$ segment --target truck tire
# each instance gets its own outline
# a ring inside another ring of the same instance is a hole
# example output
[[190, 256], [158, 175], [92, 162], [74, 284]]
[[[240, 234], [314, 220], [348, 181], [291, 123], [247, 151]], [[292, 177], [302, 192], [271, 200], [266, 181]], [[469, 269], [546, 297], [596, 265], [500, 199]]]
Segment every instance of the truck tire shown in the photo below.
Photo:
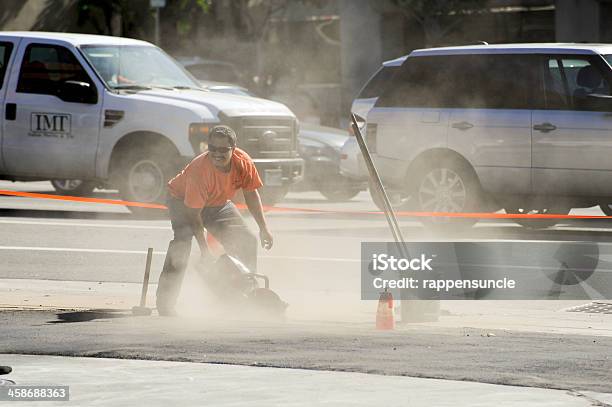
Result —
[[268, 206], [272, 206], [282, 201], [287, 194], [289, 190], [289, 186], [273, 187], [268, 187], [264, 186], [264, 187], [260, 189], [260, 194], [261, 200], [263, 205]]
[[[166, 185], [169, 179], [177, 174], [177, 169], [178, 155], [166, 149], [144, 149], [142, 150], [132, 150], [123, 156], [122, 162], [119, 165], [119, 171], [117, 185], [122, 199], [128, 201], [146, 203], [155, 203], [164, 204], [166, 197]], [[157, 209], [152, 209], [133, 206], [127, 206], [133, 213], [142, 214], [149, 214]]]
[[90, 182], [77, 179], [56, 179], [50, 181], [55, 190], [59, 193], [63, 195], [74, 196], [88, 196], [92, 193], [96, 186], [96, 182]]

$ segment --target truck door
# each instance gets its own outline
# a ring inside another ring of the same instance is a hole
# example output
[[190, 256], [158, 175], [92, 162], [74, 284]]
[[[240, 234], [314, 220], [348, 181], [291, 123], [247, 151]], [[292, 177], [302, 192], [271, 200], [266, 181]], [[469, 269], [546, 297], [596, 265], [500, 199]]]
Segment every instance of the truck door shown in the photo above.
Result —
[[[2, 106], [2, 112], [0, 115], [0, 146], [3, 135], [3, 127], [5, 104], [5, 100], [8, 78], [8, 73], [10, 66], [14, 59], [10, 56], [14, 54], [16, 49], [17, 39], [11, 39], [3, 37], [0, 43], [0, 106]], [[2, 155], [0, 153], [0, 173], [5, 173], [5, 167], [2, 159]]]
[[[13, 67], [5, 102], [7, 114], [4, 121], [2, 147], [2, 154], [7, 174], [47, 178], [75, 178], [86, 179], [95, 177], [95, 160], [100, 127], [103, 88], [96, 88], [96, 83], [85, 67], [81, 56], [61, 44], [38, 43], [28, 40], [23, 40], [17, 60]], [[75, 98], [66, 96], [75, 89], [75, 85], [86, 87], [93, 92], [93, 97], [75, 102]]]

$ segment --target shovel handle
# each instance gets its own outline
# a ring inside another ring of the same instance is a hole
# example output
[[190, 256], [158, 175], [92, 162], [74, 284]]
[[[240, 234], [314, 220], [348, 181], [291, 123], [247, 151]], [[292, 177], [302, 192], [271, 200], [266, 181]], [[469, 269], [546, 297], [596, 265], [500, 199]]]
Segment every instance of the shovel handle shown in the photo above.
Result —
[[150, 271], [152, 259], [153, 252], [153, 248], [148, 248], [146, 264], [144, 276], [142, 289], [141, 294], [140, 307], [145, 307], [148, 288], [149, 282]]

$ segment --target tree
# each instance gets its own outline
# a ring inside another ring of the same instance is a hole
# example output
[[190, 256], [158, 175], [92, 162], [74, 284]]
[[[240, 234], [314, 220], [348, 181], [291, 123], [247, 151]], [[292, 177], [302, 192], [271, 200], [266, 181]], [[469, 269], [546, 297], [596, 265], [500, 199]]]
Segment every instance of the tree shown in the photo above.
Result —
[[126, 0], [77, 0], [76, 5], [78, 16], [77, 25], [82, 26], [89, 22], [97, 34], [120, 36], [124, 34], [123, 24], [126, 19], [123, 16], [127, 14], [130, 3]]
[[[77, 24], [81, 26], [88, 24], [92, 26], [95, 33], [106, 35], [123, 36], [146, 38], [152, 28], [153, 14], [149, 0], [77, 0], [76, 5], [78, 16]], [[179, 37], [192, 35], [198, 18], [210, 12], [213, 0], [166, 0], [166, 6], [160, 10], [165, 20], [172, 25], [171, 33]]]
[[[463, 17], [477, 13], [487, 12], [485, 8], [488, 0], [391, 0], [406, 17], [416, 20], [422, 28], [425, 36], [425, 46], [432, 46], [440, 44], [441, 40], [462, 22]], [[447, 20], [449, 16], [455, 17], [452, 22]]]
[[256, 42], [261, 40], [269, 27], [269, 23], [273, 16], [282, 15], [289, 5], [289, 0], [235, 0], [230, 3], [233, 27], [235, 31], [241, 38]]
[[198, 24], [205, 15], [212, 13], [213, 9], [213, 0], [167, 0], [166, 7], [161, 9], [161, 18], [164, 23], [165, 28], [164, 37], [169, 38], [175, 37], [174, 39], [179, 41], [186, 38], [192, 38], [197, 35]]

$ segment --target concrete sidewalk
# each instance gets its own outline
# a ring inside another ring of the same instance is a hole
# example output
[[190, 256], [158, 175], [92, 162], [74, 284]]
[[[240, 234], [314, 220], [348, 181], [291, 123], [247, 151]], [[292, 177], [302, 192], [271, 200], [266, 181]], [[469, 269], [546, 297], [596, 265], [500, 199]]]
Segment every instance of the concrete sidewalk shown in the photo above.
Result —
[[[562, 334], [571, 334], [612, 337], [612, 314], [568, 312], [571, 308], [588, 303], [588, 301], [472, 301], [442, 301], [439, 322], [420, 324], [432, 327], [469, 328]], [[141, 284], [121, 283], [13, 279], [0, 279], [0, 308], [11, 309], [128, 309], [137, 304], [140, 298]], [[377, 303], [373, 301], [361, 301], [358, 291], [315, 291], [283, 290], [280, 294], [290, 305], [287, 315], [290, 321], [309, 321], [374, 323]], [[196, 311], [199, 317], [204, 309], [215, 309], [205, 303], [194, 306], [194, 298], [203, 303], [206, 296], [196, 290], [195, 284], [185, 283], [178, 308], [180, 314], [188, 317]], [[148, 306], [154, 306], [156, 284], [149, 286]]]
[[[70, 406], [165, 406], [169, 405], [192, 406], [338, 406], [406, 405], [415, 406], [548, 406], [592, 406], [612, 402], [610, 394], [594, 393], [585, 394], [535, 388], [484, 384], [458, 381], [351, 373], [193, 363], [126, 360], [0, 354], [0, 364], [12, 366], [14, 372], [2, 377], [13, 380], [17, 385], [70, 385], [70, 401], [63, 404]], [[28, 406], [47, 406], [47, 402], [29, 402]], [[52, 405], [63, 405], [59, 401]]]

